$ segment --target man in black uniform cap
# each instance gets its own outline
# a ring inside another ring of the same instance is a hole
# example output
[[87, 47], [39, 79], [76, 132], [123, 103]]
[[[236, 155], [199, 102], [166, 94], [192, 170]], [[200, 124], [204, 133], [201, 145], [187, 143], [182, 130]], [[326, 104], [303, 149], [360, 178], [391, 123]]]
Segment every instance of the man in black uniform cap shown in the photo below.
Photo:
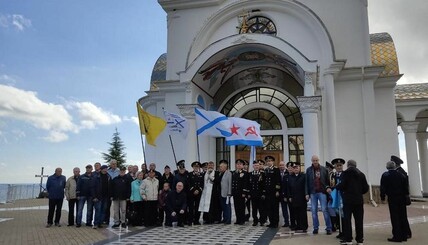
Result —
[[298, 233], [306, 233], [308, 228], [307, 205], [307, 201], [309, 200], [306, 185], [306, 174], [301, 172], [301, 168], [300, 164], [295, 162], [291, 162], [290, 165], [293, 169], [293, 173], [288, 176], [287, 189], [286, 198], [288, 198], [288, 204], [290, 208], [290, 213], [293, 213], [293, 217], [294, 221], [292, 224], [294, 226], [294, 230]]
[[[400, 173], [405, 177], [407, 185], [407, 193], [409, 193], [409, 181], [407, 172], [401, 167], [401, 164], [404, 162], [400, 158], [394, 155], [391, 155], [391, 159], [390, 160], [394, 162], [396, 165], [396, 171]], [[407, 239], [410, 239], [412, 236], [412, 232], [408, 221], [407, 212], [407, 207], [405, 210], [405, 222], [404, 220], [405, 227], [405, 231], [407, 234]], [[406, 195], [406, 205], [410, 205], [410, 196], [408, 195]]]
[[236, 166], [236, 170], [232, 173], [232, 196], [233, 196], [235, 212], [236, 216], [236, 220], [235, 224], [243, 225], [245, 222], [245, 200], [248, 194], [248, 172], [243, 170], [244, 161], [241, 159], [237, 159], [235, 162]]
[[258, 219], [265, 215], [263, 213], [264, 210], [262, 206], [261, 195], [262, 197], [262, 192], [264, 189], [264, 183], [265, 179], [264, 175], [260, 170], [261, 167], [258, 161], [254, 161], [253, 166], [254, 170], [250, 173], [249, 178], [249, 193], [248, 198], [251, 202], [252, 209], [253, 225], [254, 227], [258, 224], [259, 220], [260, 222], [261, 225], [263, 221]]
[[[339, 230], [339, 234], [335, 237], [340, 239], [344, 239], [343, 234], [343, 212], [340, 206], [341, 195], [340, 192], [332, 193], [332, 191], [335, 187], [340, 181], [340, 178], [343, 171], [343, 165], [345, 164], [345, 160], [341, 158], [335, 158], [329, 164], [333, 165], [333, 170], [329, 174], [330, 186], [331, 187], [329, 194], [332, 195], [336, 195], [334, 198], [337, 199], [334, 204], [334, 208], [331, 207], [333, 204], [333, 197], [330, 197], [329, 208], [332, 208], [335, 215], [334, 216], [330, 216], [332, 225], [332, 230], [334, 231]], [[325, 165], [327, 166], [328, 161]]]
[[201, 195], [204, 187], [204, 175], [200, 172], [200, 168], [201, 162], [196, 161], [191, 164], [193, 171], [189, 173], [189, 191], [187, 197], [187, 201], [189, 212], [189, 216], [187, 221], [188, 225], [194, 224], [195, 225], [200, 225], [199, 218], [200, 220], [199, 204], [201, 199]]
[[280, 174], [279, 169], [274, 166], [275, 157], [271, 156], [265, 156], [266, 165], [267, 165], [264, 171], [265, 179], [265, 187], [263, 192], [262, 199], [265, 198], [264, 205], [265, 209], [269, 218], [269, 222], [268, 228], [277, 228], [279, 221], [279, 209], [280, 183]]
[[405, 196], [408, 195], [408, 188], [405, 176], [397, 171], [394, 161], [390, 161], [385, 165], [388, 171], [384, 173], [381, 178], [381, 183], [380, 190], [381, 200], [384, 201], [386, 196], [388, 196], [388, 203], [390, 214], [392, 229], [393, 237], [386, 240], [393, 242], [400, 242], [407, 241], [406, 218], [406, 209]]

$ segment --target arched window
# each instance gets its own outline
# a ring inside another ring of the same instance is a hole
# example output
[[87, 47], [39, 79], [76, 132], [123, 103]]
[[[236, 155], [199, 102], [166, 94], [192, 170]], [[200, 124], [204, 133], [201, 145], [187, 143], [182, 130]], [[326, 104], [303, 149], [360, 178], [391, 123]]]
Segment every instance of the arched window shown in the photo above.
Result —
[[[226, 103], [221, 112], [222, 113], [228, 116], [234, 116], [239, 109], [248, 104], [258, 102], [270, 104], [278, 108], [282, 113], [287, 122], [287, 128], [299, 128], [303, 127], [303, 120], [299, 108], [289, 96], [277, 90], [270, 88], [260, 87], [258, 88], [251, 88], [238, 93], [234, 96]], [[252, 110], [246, 113], [243, 117], [252, 120], [256, 120], [261, 124], [262, 128], [267, 127], [274, 127], [270, 129], [281, 129], [281, 126], [277, 117], [267, 110], [258, 109], [256, 110]]]
[[256, 33], [263, 34], [276, 35], [277, 32], [276, 27], [272, 20], [266, 17], [262, 16], [255, 16], [248, 18], [245, 23], [245, 25], [241, 26], [240, 30], [240, 34], [245, 33]]

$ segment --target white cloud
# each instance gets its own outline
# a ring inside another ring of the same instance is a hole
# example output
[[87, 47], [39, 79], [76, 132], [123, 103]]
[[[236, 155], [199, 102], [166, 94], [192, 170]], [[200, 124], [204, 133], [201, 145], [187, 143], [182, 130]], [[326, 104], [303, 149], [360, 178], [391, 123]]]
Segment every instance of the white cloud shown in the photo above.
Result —
[[78, 128], [73, 124], [71, 115], [67, 111], [62, 105], [47, 103], [39, 99], [36, 92], [30, 91], [26, 91], [10, 86], [0, 84], [0, 117], [10, 118], [27, 122], [37, 128], [51, 132], [47, 139], [55, 142], [66, 139], [64, 136], [65, 132], [77, 132]]
[[0, 83], [2, 83], [8, 85], [14, 85], [16, 83], [16, 79], [9, 75], [5, 74], [1, 74], [0, 77]]
[[93, 129], [98, 125], [109, 125], [122, 122], [120, 117], [110, 112], [106, 111], [90, 102], [71, 102], [71, 108], [77, 109], [77, 112], [81, 121], [81, 128]]
[[[98, 125], [109, 125], [122, 122], [120, 116], [104, 110], [90, 102], [65, 102], [66, 106], [59, 104], [48, 103], [39, 99], [36, 92], [23, 90], [7, 85], [0, 84], [0, 118], [8, 118], [26, 122], [39, 129], [48, 131], [48, 135], [42, 139], [51, 142], [59, 142], [67, 140], [69, 133], [78, 133], [83, 129], [93, 129]], [[18, 130], [12, 132], [16, 138], [26, 137], [25, 132]], [[72, 114], [77, 115], [78, 123], [74, 122]], [[0, 137], [7, 141], [4, 133], [0, 133]]]
[[4, 15], [6, 14], [1, 14], [0, 17], [0, 27], [7, 28], [13, 28], [18, 31], [23, 31], [26, 29], [31, 27], [33, 25], [32, 24], [31, 20], [24, 17], [23, 15], [15, 14], [10, 15], [10, 14]]
[[136, 124], [137, 125], [139, 125], [139, 122], [138, 117], [134, 116], [130, 117], [128, 117], [124, 118], [124, 121], [130, 121]]
[[47, 141], [57, 143], [55, 142], [60, 142], [64, 141], [68, 139], [68, 135], [63, 132], [57, 131], [50, 131], [48, 136], [42, 138]]

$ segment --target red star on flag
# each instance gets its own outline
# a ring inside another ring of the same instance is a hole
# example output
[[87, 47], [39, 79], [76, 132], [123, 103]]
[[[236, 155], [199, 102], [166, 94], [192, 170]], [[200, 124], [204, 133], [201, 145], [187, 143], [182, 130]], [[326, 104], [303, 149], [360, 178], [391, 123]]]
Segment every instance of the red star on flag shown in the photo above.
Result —
[[234, 134], [238, 135], [238, 129], [241, 127], [236, 127], [234, 123], [232, 128], [230, 128], [231, 130], [232, 136]]

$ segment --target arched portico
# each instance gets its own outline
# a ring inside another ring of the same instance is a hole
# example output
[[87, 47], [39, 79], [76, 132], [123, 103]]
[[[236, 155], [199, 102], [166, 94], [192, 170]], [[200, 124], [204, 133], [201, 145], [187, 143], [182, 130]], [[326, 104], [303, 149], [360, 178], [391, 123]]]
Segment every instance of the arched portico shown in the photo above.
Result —
[[428, 123], [428, 95], [426, 92], [428, 89], [428, 84], [410, 84], [406, 85], [398, 85], [395, 90], [396, 96], [396, 106], [398, 118], [397, 117], [398, 124], [402, 129], [404, 133], [406, 152], [406, 159], [403, 159], [407, 164], [410, 185], [410, 194], [416, 197], [427, 196], [428, 192], [428, 152], [427, 143], [428, 135], [427, 131]]
[[[188, 101], [202, 101], [208, 110], [217, 110], [229, 116], [244, 116], [248, 109], [261, 109], [271, 112], [279, 118], [288, 117], [283, 112], [274, 106], [267, 105], [273, 101], [267, 103], [261, 99], [251, 104], [240, 105], [238, 110], [235, 105], [230, 105], [235, 110], [231, 115], [227, 105], [231, 98], [245, 91], [258, 91], [262, 88], [270, 89], [278, 94], [283, 93], [282, 98], [275, 99], [281, 103], [292, 100], [295, 110], [299, 110], [299, 105], [297, 101], [298, 96], [313, 96], [316, 90], [313, 80], [317, 68], [316, 61], [311, 61], [305, 57], [297, 50], [286, 42], [277, 38], [266, 35], [252, 34], [239, 35], [240, 40], [247, 40], [244, 42], [236, 44], [233, 36], [223, 39], [211, 45], [199, 55], [186, 71], [180, 74], [180, 81], [190, 81], [193, 85], [192, 92], [188, 94]], [[318, 143], [317, 111], [314, 115], [312, 110], [304, 113], [310, 113], [316, 117], [306, 117], [306, 126], [315, 128], [308, 137], [307, 143], [303, 139], [303, 128], [302, 117], [299, 112], [300, 124], [297, 130], [296, 126], [289, 127], [285, 118], [281, 124], [281, 129], [275, 132], [271, 130], [263, 130], [262, 135], [276, 135], [281, 137], [281, 153], [277, 160], [286, 160], [305, 161], [303, 154], [303, 149], [296, 150], [300, 156], [290, 154], [288, 142], [292, 141], [313, 145], [311, 154], [319, 153], [317, 141]], [[212, 152], [214, 144], [217, 148], [220, 143], [204, 139], [198, 143], [208, 145]], [[232, 161], [236, 152], [232, 149], [224, 152], [230, 152]], [[218, 149], [215, 149], [216, 154], [218, 158]], [[193, 74], [191, 80], [187, 79]], [[295, 138], [289, 138], [294, 134]]]

